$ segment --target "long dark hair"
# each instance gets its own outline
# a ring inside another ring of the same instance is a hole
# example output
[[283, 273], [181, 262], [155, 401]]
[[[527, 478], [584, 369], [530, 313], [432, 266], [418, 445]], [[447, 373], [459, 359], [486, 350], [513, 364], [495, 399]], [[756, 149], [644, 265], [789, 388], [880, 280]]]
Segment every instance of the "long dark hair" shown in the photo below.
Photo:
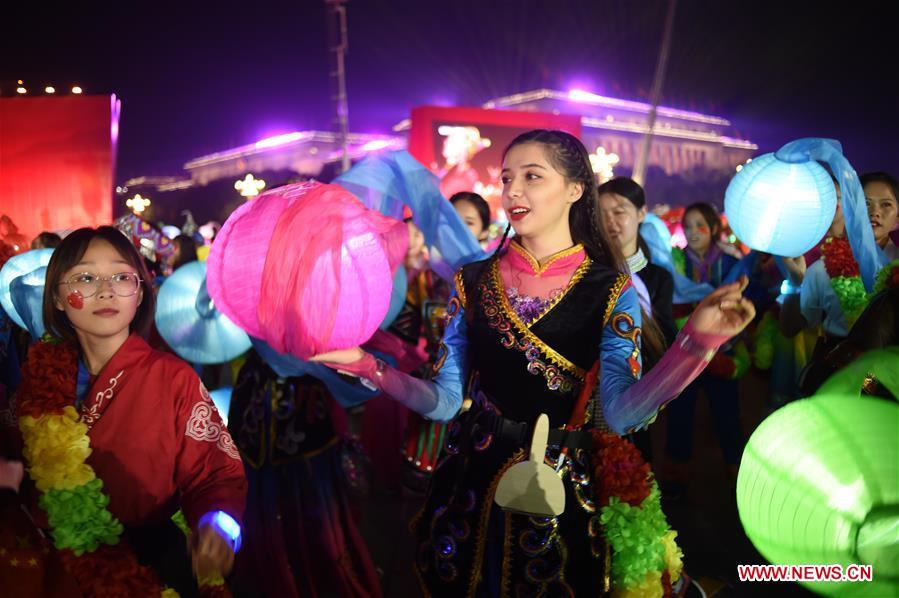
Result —
[[[638, 211], [642, 209], [646, 206], [645, 192], [641, 185], [629, 177], [615, 177], [601, 184], [597, 189], [597, 198], [604, 194], [615, 194], [626, 198]], [[639, 231], [638, 226], [637, 241], [638, 247], [649, 260], [651, 257], [651, 253], [648, 245], [643, 238]]]
[[467, 202], [473, 206], [477, 213], [482, 224], [483, 231], [487, 231], [490, 226], [490, 209], [489, 205], [481, 195], [473, 192], [458, 192], [449, 199], [450, 203], [454, 205], [459, 202]]
[[124, 261], [134, 268], [140, 278], [143, 297], [130, 326], [131, 330], [145, 335], [152, 324], [155, 312], [155, 297], [150, 278], [144, 265], [143, 259], [129, 239], [115, 227], [102, 226], [97, 228], [81, 228], [66, 236], [54, 251], [48, 264], [43, 298], [42, 311], [45, 326], [48, 332], [62, 340], [77, 341], [77, 336], [65, 312], [55, 308], [58, 297], [59, 283], [66, 272], [81, 261], [91, 242], [96, 239], [103, 240], [111, 244]]
[[542, 145], [552, 166], [570, 182], [582, 183], [583, 187], [583, 194], [572, 206], [569, 213], [569, 225], [572, 238], [575, 243], [583, 244], [587, 254], [591, 259], [612, 269], [622, 271], [624, 261], [617, 246], [611, 243], [598, 215], [597, 204], [597, 186], [587, 150], [576, 137], [565, 131], [537, 129], [519, 135], [507, 146], [503, 153], [503, 161], [511, 149], [519, 145], [534, 143]]

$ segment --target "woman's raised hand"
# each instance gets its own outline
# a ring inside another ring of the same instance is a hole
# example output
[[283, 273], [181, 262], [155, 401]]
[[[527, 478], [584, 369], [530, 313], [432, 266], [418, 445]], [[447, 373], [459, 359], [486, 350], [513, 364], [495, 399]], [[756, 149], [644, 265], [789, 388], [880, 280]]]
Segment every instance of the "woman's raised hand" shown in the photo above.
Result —
[[747, 276], [742, 276], [738, 281], [720, 287], [705, 297], [699, 304], [690, 318], [689, 323], [696, 332], [715, 335], [729, 338], [737, 335], [752, 321], [755, 315], [755, 308], [751, 301], [741, 295], [748, 284]]

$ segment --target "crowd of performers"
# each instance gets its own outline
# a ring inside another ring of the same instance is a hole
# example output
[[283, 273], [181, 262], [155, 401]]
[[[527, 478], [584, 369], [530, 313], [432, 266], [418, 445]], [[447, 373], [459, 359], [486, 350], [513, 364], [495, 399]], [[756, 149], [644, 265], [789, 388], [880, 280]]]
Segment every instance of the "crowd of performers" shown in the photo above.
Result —
[[[696, 405], [700, 389], [706, 393], [728, 475], [735, 480], [744, 444], [737, 380], [752, 367], [771, 371], [770, 409], [813, 392], [828, 375], [868, 350], [897, 344], [899, 277], [896, 260], [881, 271], [875, 295], [857, 291], [858, 272], [838, 211], [827, 237], [808, 255], [788, 258], [785, 278], [770, 257], [727, 244], [717, 210], [704, 202], [687, 206], [682, 219], [686, 248], [660, 248], [645, 239], [648, 205], [642, 187], [626, 177], [597, 184], [584, 145], [566, 132], [537, 130], [518, 136], [504, 152], [502, 206], [511, 223], [502, 236], [489, 241], [490, 209], [475, 193], [457, 193], [450, 201], [483, 253], [445, 279], [430, 267], [433, 249], [410, 216], [403, 268], [407, 291], [397, 315], [362, 346], [323, 353], [303, 362], [281, 354], [257, 338], [249, 352], [220, 368], [193, 367], [174, 355], [153, 328], [155, 283], [165, 268], [149, 273], [147, 259], [121, 230], [108, 226], [37, 237], [33, 247], [54, 247], [39, 308], [46, 336], [32, 339], [0, 312], [0, 516], [0, 585], [17, 596], [229, 595], [250, 596], [381, 596], [384, 582], [359, 528], [367, 486], [403, 491], [420, 508], [409, 523], [406, 559], [426, 596], [504, 596], [683, 595], [691, 590], [679, 547], [662, 510], [662, 498], [680, 501], [689, 486]], [[543, 412], [551, 423], [545, 461], [564, 482], [564, 512], [555, 516], [504, 510], [493, 499], [503, 475], [527, 457], [536, 418]], [[886, 173], [861, 176], [875, 240], [892, 261], [899, 252], [890, 234], [899, 224], [899, 183]], [[647, 429], [667, 409], [667, 440], [656, 483]], [[167, 258], [175, 269], [198, 257], [193, 238], [179, 236]], [[226, 425], [206, 390], [234, 380]], [[683, 290], [702, 282], [713, 287], [700, 298]], [[871, 378], [867, 393], [890, 395]]]

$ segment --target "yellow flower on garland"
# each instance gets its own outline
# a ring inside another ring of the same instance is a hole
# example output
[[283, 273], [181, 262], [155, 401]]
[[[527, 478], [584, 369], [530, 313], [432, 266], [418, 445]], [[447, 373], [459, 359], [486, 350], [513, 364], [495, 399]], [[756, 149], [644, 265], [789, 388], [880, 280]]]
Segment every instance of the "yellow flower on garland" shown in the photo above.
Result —
[[64, 409], [62, 414], [43, 415], [38, 418], [23, 415], [19, 420], [24, 442], [24, 454], [30, 465], [29, 471], [39, 490], [46, 492], [52, 489], [61, 490], [69, 490], [90, 482], [96, 477], [93, 469], [84, 462], [91, 453], [86, 425], [78, 421], [78, 414], [74, 407], [69, 406]]
[[669, 573], [669, 577], [672, 584], [676, 583], [683, 571], [683, 553], [676, 542], [677, 532], [674, 530], [669, 530], [663, 537], [661, 541], [664, 547], [664, 553], [665, 567]]
[[[616, 588], [611, 594], [616, 598], [661, 598], [665, 592], [661, 583], [661, 571], [649, 571], [641, 583], [627, 588]], [[664, 551], [665, 568], [668, 572], [671, 583], [676, 583], [680, 577], [683, 569], [682, 552], [676, 543], [677, 531], [669, 530], [661, 539]]]

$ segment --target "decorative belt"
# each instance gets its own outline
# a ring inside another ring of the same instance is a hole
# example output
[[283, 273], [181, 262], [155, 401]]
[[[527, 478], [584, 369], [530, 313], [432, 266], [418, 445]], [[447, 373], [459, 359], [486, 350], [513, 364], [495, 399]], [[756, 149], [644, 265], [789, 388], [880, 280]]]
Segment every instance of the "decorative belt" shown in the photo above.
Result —
[[[489, 411], [489, 422], [484, 422], [489, 432], [492, 432], [495, 438], [528, 447], [531, 441], [532, 425], [512, 420]], [[556, 449], [567, 448], [569, 452], [575, 449], [590, 451], [593, 445], [593, 440], [589, 430], [578, 430], [570, 431], [563, 429], [549, 429], [547, 446]], [[477, 419], [475, 425], [483, 425]]]

